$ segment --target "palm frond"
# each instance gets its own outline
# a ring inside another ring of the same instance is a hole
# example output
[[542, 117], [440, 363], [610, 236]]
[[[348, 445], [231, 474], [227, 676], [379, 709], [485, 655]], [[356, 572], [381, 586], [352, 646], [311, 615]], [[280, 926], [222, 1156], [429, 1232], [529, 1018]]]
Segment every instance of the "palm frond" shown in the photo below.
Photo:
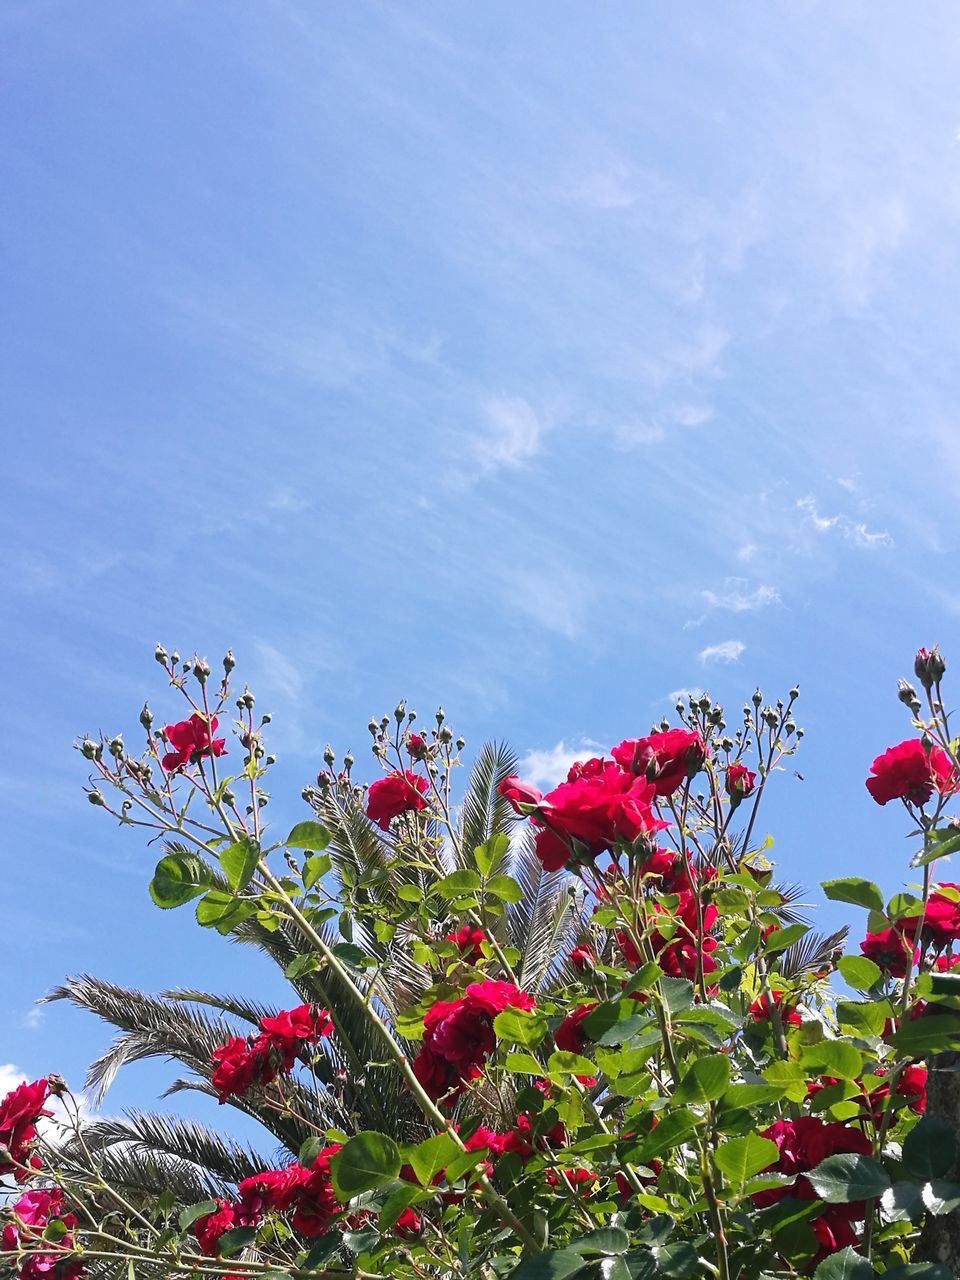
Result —
[[785, 950], [780, 965], [780, 971], [785, 978], [795, 978], [807, 973], [814, 973], [830, 968], [842, 952], [849, 928], [845, 926], [829, 935], [818, 933], [809, 933]]
[[[458, 845], [463, 859], [472, 859], [472, 850], [498, 832], [508, 832], [518, 818], [509, 803], [498, 793], [497, 787], [505, 778], [516, 772], [518, 760], [512, 749], [504, 742], [484, 744], [476, 758], [462, 804]], [[494, 867], [493, 874], [504, 868]]]
[[522, 892], [521, 900], [510, 907], [507, 914], [507, 927], [510, 943], [521, 952], [516, 970], [519, 983], [527, 990], [535, 991], [548, 985], [572, 946], [575, 937], [584, 926], [575, 897], [569, 892], [575, 883], [566, 872], [546, 872], [535, 853], [532, 834], [525, 832], [514, 851], [510, 869]]

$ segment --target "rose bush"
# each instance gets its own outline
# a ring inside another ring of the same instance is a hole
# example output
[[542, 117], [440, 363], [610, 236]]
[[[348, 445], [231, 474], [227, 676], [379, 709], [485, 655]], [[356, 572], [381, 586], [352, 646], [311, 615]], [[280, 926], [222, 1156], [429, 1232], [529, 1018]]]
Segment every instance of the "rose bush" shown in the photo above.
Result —
[[[508, 755], [482, 752], [466, 792], [457, 781], [464, 748], [440, 711], [429, 731], [405, 707], [369, 724], [378, 779], [358, 778], [354, 759], [324, 751], [325, 769], [302, 794], [313, 813], [278, 840], [263, 821], [271, 759], [249, 690], [236, 697], [235, 743], [213, 735], [229, 713], [232, 654], [216, 687], [203, 659], [184, 664], [159, 648], [157, 658], [189, 714], [158, 730], [145, 706], [143, 749], [131, 753], [120, 734], [78, 743], [93, 772], [89, 800], [121, 823], [166, 840], [149, 892], [163, 910], [193, 905], [198, 925], [259, 946], [281, 964], [296, 997], [276, 1013], [198, 992], [122, 1014], [126, 1036], [100, 1075], [149, 1050], [148, 1019], [177, 1016], [173, 1050], [205, 1091], [261, 1120], [287, 1154], [237, 1168], [211, 1138], [191, 1158], [216, 1194], [190, 1200], [173, 1137], [149, 1139], [169, 1185], [158, 1187], [147, 1166], [122, 1162], [132, 1130], [86, 1118], [57, 1076], [20, 1086], [0, 1102], [0, 1169], [9, 1179], [0, 1268], [23, 1277], [137, 1276], [406, 1277], [478, 1275], [483, 1280], [682, 1280], [813, 1275], [822, 1280], [953, 1276], [954, 1223], [960, 1211], [960, 1103], [949, 1113], [960, 1041], [960, 887], [935, 875], [938, 861], [960, 848], [960, 830], [945, 814], [960, 784], [960, 754], [939, 694], [945, 667], [937, 650], [921, 650], [915, 667], [927, 701], [902, 684], [915, 735], [877, 756], [865, 784], [873, 802], [901, 801], [915, 839], [915, 883], [887, 898], [873, 881], [853, 875], [825, 882], [826, 896], [868, 913], [847, 955], [842, 934], [815, 936], [776, 877], [757, 823], [765, 791], [803, 736], [794, 719], [798, 691], [767, 705], [758, 690], [733, 726], [707, 695], [677, 704], [677, 718], [577, 764], [545, 795], [517, 776]], [[185, 1011], [190, 998], [247, 1021], [245, 1035]]]

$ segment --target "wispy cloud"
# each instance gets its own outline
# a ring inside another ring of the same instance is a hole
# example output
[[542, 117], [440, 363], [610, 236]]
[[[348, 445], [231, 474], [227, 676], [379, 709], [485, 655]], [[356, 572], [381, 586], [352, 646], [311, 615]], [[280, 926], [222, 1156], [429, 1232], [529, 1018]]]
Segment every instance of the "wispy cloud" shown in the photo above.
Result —
[[851, 545], [864, 550], [877, 550], [893, 546], [893, 538], [887, 531], [870, 531], [864, 522], [857, 521], [843, 513], [831, 516], [824, 516], [820, 514], [815, 500], [811, 495], [797, 500], [796, 508], [802, 512], [806, 522], [819, 533], [836, 532]]
[[518, 771], [521, 778], [544, 791], [556, 785], [565, 778], [568, 771], [574, 763], [599, 754], [602, 750], [601, 744], [589, 739], [582, 739], [576, 744], [561, 740], [550, 748], [528, 750], [519, 762]]
[[698, 698], [703, 694], [703, 689], [698, 686], [696, 687], [683, 687], [672, 691], [667, 694], [667, 699], [673, 706], [679, 701], [686, 701], [691, 697]]
[[780, 601], [779, 593], [772, 586], [760, 584], [750, 590], [747, 579], [732, 577], [725, 580], [721, 589], [717, 591], [706, 589], [701, 592], [701, 598], [711, 608], [739, 613], [757, 610]]
[[545, 629], [559, 634], [569, 639], [575, 639], [581, 632], [591, 589], [585, 581], [571, 569], [561, 565], [545, 567], [539, 571], [520, 569], [510, 570], [507, 576], [508, 591], [514, 607], [531, 618]]
[[290, 699], [296, 699], [301, 696], [303, 689], [303, 676], [299, 667], [289, 658], [273, 645], [265, 641], [256, 641], [254, 647], [262, 673], [261, 677], [267, 690]]
[[706, 665], [713, 663], [732, 663], [738, 661], [745, 650], [745, 644], [739, 640], [730, 640], [707, 646], [698, 654], [701, 664]]
[[540, 451], [542, 436], [548, 425], [546, 418], [536, 411], [527, 399], [519, 396], [497, 396], [487, 400], [483, 407], [486, 430], [475, 440], [475, 453], [480, 464], [486, 471], [503, 467], [517, 467], [528, 461]]

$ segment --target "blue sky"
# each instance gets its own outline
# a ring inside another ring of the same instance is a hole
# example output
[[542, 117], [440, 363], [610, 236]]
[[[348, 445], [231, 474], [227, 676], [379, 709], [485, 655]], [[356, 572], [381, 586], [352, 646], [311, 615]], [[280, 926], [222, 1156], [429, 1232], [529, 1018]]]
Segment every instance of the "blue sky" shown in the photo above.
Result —
[[[786, 876], [807, 881], [861, 869], [896, 888], [908, 853], [900, 815], [873, 807], [862, 783], [872, 757], [907, 731], [894, 687], [921, 642], [956, 653], [960, 362], [960, 54], [954, 5], [820, 2], [675, 6], [636, 2], [338, 3], [9, 0], [0, 14], [6, 68], [0, 95], [2, 350], [4, 614], [4, 905], [0, 1059], [33, 1076], [57, 1068], [75, 1082], [107, 1037], [93, 1020], [56, 1005], [37, 1016], [31, 1001], [69, 972], [85, 970], [155, 990], [187, 981], [272, 995], [281, 989], [260, 961], [149, 905], [145, 887], [153, 859], [136, 835], [115, 831], [86, 805], [73, 737], [96, 729], [133, 731], [145, 696], [163, 720], [172, 711], [151, 656], [156, 641], [217, 660], [228, 644], [274, 723], [276, 824], [294, 821], [327, 739], [365, 759], [367, 719], [405, 697], [425, 715], [440, 701], [471, 744], [505, 735], [543, 776], [585, 740], [609, 745], [670, 712], [672, 691], [705, 686], [736, 710], [758, 682], [772, 695], [802, 684], [803, 784], [787, 771], [767, 815]], [[121, 1074], [108, 1105], [150, 1101], [172, 1074], [159, 1066]]]

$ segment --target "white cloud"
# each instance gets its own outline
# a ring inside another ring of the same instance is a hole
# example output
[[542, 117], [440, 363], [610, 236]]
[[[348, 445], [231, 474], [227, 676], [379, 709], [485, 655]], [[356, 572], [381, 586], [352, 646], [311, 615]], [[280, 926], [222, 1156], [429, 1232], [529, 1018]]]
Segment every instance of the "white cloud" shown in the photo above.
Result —
[[754, 543], [748, 543], [741, 546], [737, 552], [737, 558], [744, 562], [748, 562], [754, 558], [759, 551], [759, 547]]
[[561, 740], [552, 748], [528, 750], [518, 765], [519, 777], [544, 791], [564, 780], [569, 769], [574, 763], [601, 754], [601, 745], [589, 739], [582, 739], [577, 746]]
[[525, 570], [512, 570], [508, 575], [511, 600], [515, 607], [533, 619], [542, 627], [573, 640], [581, 631], [589, 590], [588, 585], [572, 571], [562, 566], [552, 566], [539, 571]]
[[855, 520], [843, 513], [832, 516], [820, 516], [815, 500], [811, 495], [797, 500], [796, 506], [803, 514], [807, 522], [818, 532], [822, 534], [834, 531], [850, 544], [861, 549], [874, 550], [893, 546], [893, 539], [887, 531], [870, 531], [865, 523]]
[[685, 701], [691, 697], [698, 698], [702, 695], [704, 691], [700, 686], [695, 687], [683, 687], [672, 691], [667, 694], [667, 699], [674, 705], [679, 701]]
[[709, 663], [732, 663], [738, 661], [745, 649], [745, 644], [739, 640], [730, 640], [713, 645], [707, 646], [700, 652], [699, 657], [700, 662], [705, 665]]
[[23, 1027], [33, 1030], [40, 1026], [45, 1016], [45, 1010], [43, 1006], [36, 1004], [27, 1011], [24, 1016], [22, 1022]]
[[475, 443], [475, 451], [482, 466], [488, 470], [500, 467], [517, 467], [539, 453], [541, 437], [548, 425], [526, 399], [518, 396], [500, 396], [488, 399], [483, 406], [488, 430]]
[[781, 601], [779, 595], [773, 587], [761, 584], [749, 591], [746, 578], [726, 578], [721, 591], [705, 590], [701, 592], [701, 597], [709, 607], [738, 613], [756, 610]]
[[303, 690], [303, 677], [297, 666], [276, 647], [266, 641], [256, 641], [254, 647], [261, 666], [261, 678], [268, 694], [272, 691], [291, 700], [298, 700]]
[[15, 1088], [26, 1081], [27, 1076], [12, 1063], [0, 1064], [0, 1098], [4, 1097]]

